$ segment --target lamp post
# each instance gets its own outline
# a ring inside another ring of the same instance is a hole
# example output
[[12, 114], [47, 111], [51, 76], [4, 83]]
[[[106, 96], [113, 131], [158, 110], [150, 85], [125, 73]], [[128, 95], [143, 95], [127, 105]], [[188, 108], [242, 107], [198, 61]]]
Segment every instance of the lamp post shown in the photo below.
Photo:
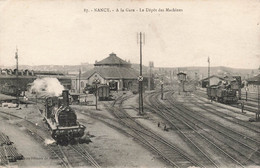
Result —
[[257, 85], [258, 91], [258, 110], [256, 116], [256, 121], [259, 121], [260, 119], [260, 93], [259, 84]]
[[81, 69], [79, 69], [79, 92], [80, 94], [81, 86], [81, 80], [80, 82], [81, 78]]
[[246, 100], [247, 102], [248, 92], [247, 94], [248, 88], [248, 87], [245, 88], [246, 94]]
[[160, 82], [161, 86], [161, 100], [163, 100], [163, 84], [164, 86], [163, 78]]
[[97, 107], [98, 105], [98, 86], [97, 86], [100, 82], [100, 80], [99, 79], [95, 79], [94, 81], [96, 90], [95, 94], [96, 98], [96, 110], [99, 108]]
[[17, 78], [19, 78], [18, 63], [18, 49], [16, 48], [15, 56], [16, 62], [16, 97], [18, 105], [18, 108], [20, 103], [19, 100], [19, 79]]

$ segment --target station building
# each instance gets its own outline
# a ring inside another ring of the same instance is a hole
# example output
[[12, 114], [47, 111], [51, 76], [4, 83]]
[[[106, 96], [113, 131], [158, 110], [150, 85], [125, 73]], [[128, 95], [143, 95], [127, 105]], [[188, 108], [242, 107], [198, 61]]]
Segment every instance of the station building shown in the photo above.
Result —
[[32, 83], [35, 79], [40, 78], [50, 77], [51, 78], [57, 78], [62, 85], [67, 89], [71, 89], [71, 77], [70, 77], [59, 72], [43, 71], [23, 70], [22, 69], [17, 72], [17, 70], [15, 69], [0, 69], [0, 93], [9, 94], [15, 94], [17, 93], [13, 93], [18, 89], [21, 93], [27, 90], [30, 83]]
[[125, 61], [118, 57], [115, 53], [111, 53], [108, 57], [94, 64], [94, 68], [89, 71], [88, 71], [77, 77], [77, 79], [72, 79], [72, 88], [75, 90], [80, 90], [81, 93], [88, 83], [89, 86], [90, 85], [95, 84], [95, 82], [97, 82], [101, 84], [105, 84], [109, 85], [111, 90], [130, 90], [133, 86], [137, 84], [138, 71], [137, 71], [131, 67], [131, 63]]
[[[0, 69], [0, 93], [2, 93], [16, 95], [16, 92], [17, 86], [20, 91], [25, 91], [27, 88], [27, 84], [33, 82], [36, 78], [34, 71], [26, 70], [19, 70], [18, 73], [16, 69]], [[18, 74], [18, 79], [17, 77]]]

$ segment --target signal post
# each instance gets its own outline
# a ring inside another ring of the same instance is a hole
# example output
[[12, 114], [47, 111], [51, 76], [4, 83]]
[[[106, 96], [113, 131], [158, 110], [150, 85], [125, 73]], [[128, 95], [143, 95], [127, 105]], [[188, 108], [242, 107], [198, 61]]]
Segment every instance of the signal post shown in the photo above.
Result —
[[140, 42], [139, 40], [140, 46], [140, 74], [138, 78], [139, 86], [139, 115], [143, 115], [143, 88], [142, 84], [143, 86], [142, 82], [143, 84], [142, 68], [142, 47], [143, 43], [142, 41], [144, 38], [144, 36], [140, 31], [139, 35], [138, 34], [137, 37], [140, 36], [136, 39], [138, 40], [140, 38]]

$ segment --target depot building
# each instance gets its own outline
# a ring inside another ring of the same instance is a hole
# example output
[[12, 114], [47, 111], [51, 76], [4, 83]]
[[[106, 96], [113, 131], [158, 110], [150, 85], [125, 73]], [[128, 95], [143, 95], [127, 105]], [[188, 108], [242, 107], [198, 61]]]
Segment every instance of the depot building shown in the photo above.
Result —
[[125, 61], [118, 57], [115, 53], [111, 53], [108, 57], [100, 61], [96, 61], [95, 65], [94, 63], [94, 68], [80, 75], [80, 85], [78, 89], [81, 93], [87, 84], [91, 85], [96, 83], [97, 82], [101, 84], [105, 84], [109, 85], [111, 90], [129, 90], [137, 83], [138, 73], [136, 70], [131, 67], [131, 63]]

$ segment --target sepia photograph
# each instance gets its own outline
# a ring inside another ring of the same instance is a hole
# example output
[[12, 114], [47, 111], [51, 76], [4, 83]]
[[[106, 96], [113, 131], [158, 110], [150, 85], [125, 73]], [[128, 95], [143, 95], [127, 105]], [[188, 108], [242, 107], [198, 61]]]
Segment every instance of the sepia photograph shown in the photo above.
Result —
[[0, 0], [0, 168], [72, 168], [99, 167], [112, 168], [169, 168], [260, 168], [260, 0], [254, 0], [136, 0]]

